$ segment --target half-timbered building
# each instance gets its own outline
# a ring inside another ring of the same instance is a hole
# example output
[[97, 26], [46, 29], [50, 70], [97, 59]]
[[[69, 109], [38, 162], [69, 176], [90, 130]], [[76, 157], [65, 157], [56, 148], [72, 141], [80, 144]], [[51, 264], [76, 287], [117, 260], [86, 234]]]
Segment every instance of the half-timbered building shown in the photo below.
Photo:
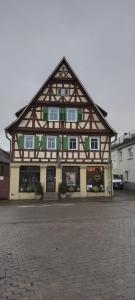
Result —
[[65, 58], [63, 58], [53, 72], [27, 106], [19, 110], [16, 114], [17, 119], [12, 124], [6, 128], [7, 137], [11, 140], [10, 186], [10, 199], [29, 199], [34, 197], [34, 192], [36, 184], [40, 181], [43, 187], [44, 193], [58, 193], [59, 182], [64, 182], [67, 192], [72, 197], [90, 197], [96, 194], [107, 196], [111, 188], [111, 150], [111, 138], [115, 133], [106, 120], [107, 113], [93, 101]]

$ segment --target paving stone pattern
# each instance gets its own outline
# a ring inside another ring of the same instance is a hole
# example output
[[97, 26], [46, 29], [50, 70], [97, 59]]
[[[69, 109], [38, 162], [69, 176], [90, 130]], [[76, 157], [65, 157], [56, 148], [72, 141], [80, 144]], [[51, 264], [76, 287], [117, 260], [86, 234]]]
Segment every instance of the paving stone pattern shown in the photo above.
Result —
[[128, 201], [112, 202], [78, 203], [69, 205], [54, 204], [50, 206], [34, 205], [28, 207], [15, 205], [7, 206], [0, 206], [0, 300], [79, 300], [83, 299], [96, 300], [118, 300], [131, 299], [135, 300], [135, 201]]

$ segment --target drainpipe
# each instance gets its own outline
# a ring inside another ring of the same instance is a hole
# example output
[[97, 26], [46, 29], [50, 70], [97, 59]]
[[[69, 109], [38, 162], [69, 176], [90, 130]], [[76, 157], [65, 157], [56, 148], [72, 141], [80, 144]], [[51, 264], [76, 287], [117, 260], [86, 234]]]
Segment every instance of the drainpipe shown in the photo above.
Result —
[[[108, 161], [108, 165], [110, 169], [110, 179], [111, 183], [110, 181], [111, 185], [111, 191], [110, 196], [114, 195], [113, 194], [113, 186], [112, 179], [113, 181], [112, 174], [112, 165], [111, 152], [111, 142], [110, 144], [110, 159]], [[115, 139], [114, 139], [113, 143], [115, 143], [117, 139], [117, 132], [115, 135]]]
[[10, 144], [10, 163], [11, 161], [11, 140], [8, 136], [8, 133], [5, 129], [6, 138], [9, 140]]

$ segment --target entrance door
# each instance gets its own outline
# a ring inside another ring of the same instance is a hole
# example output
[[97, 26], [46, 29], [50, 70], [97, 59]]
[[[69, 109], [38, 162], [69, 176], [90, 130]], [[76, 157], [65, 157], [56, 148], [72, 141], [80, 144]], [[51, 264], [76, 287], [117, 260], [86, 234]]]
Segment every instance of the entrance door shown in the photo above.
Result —
[[3, 199], [1, 200], [5, 199], [8, 199], [9, 197], [9, 177], [0, 176], [0, 200]]
[[47, 167], [46, 182], [46, 192], [55, 192], [55, 188], [56, 176], [56, 168], [54, 167], [49, 166]]

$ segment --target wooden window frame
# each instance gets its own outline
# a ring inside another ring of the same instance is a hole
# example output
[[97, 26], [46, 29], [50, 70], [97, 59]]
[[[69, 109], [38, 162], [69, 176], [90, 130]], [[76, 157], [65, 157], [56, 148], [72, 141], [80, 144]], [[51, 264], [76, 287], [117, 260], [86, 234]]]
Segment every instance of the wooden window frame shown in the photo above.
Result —
[[[24, 149], [29, 150], [34, 149], [34, 135], [24, 135]], [[33, 145], [32, 147], [27, 147], [26, 145], [27, 141], [28, 143], [27, 138], [29, 138], [32, 137], [32, 141]]]
[[[77, 108], [67, 108], [66, 111], [66, 118], [67, 122], [73, 122], [71, 123], [77, 122], [77, 115], [78, 113]], [[68, 115], [68, 114], [70, 110], [74, 110], [75, 112], [75, 120], [69, 120]]]
[[[59, 108], [55, 107], [50, 107], [48, 110], [48, 121], [52, 122], [56, 122], [54, 121], [58, 122], [59, 120]], [[50, 119], [50, 111], [54, 109], [56, 109], [57, 110], [57, 114], [58, 118], [56, 119]]]
[[[69, 136], [68, 139], [68, 150], [73, 151], [77, 151], [78, 149], [78, 137], [74, 136]], [[70, 139], [76, 139], [76, 148], [75, 149], [71, 149], [70, 146]]]
[[[56, 136], [47, 136], [47, 149], [50, 150], [56, 150]], [[50, 138], [54, 138], [55, 143], [55, 147], [54, 148], [50, 148], [48, 145], [48, 139]]]
[[[96, 136], [91, 136], [93, 137], [89, 137], [89, 139], [90, 151], [99, 151], [100, 149], [100, 138]], [[98, 147], [96, 148], [91, 148], [91, 143], [92, 139], [97, 139], [98, 145]]]

